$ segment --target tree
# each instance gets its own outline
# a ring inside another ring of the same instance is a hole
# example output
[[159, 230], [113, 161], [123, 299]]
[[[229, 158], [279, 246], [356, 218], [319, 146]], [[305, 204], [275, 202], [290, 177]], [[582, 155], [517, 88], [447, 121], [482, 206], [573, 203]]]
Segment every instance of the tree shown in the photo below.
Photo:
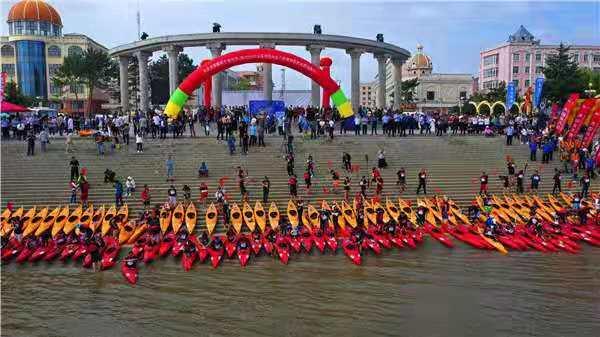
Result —
[[418, 78], [414, 78], [414, 79], [407, 80], [402, 82], [401, 93], [401, 98], [402, 98], [401, 102], [406, 103], [412, 103], [414, 99], [415, 95], [415, 90], [418, 85], [419, 85]]
[[506, 99], [507, 90], [506, 89], [506, 83], [502, 81], [503, 82], [500, 82], [496, 88], [493, 88], [488, 91], [485, 95], [485, 100], [486, 100], [492, 104], [495, 102], [500, 101], [504, 102]]
[[[151, 95], [151, 100], [152, 104], [166, 104], [170, 96], [169, 87], [169, 74], [168, 59], [166, 55], [162, 55], [160, 58], [150, 63], [149, 68]], [[180, 53], [178, 57], [178, 80], [181, 81], [191, 73], [195, 68], [193, 61], [186, 53]]]
[[584, 90], [590, 89], [590, 83], [591, 85], [591, 89], [595, 90], [595, 95], [600, 94], [600, 72], [596, 71], [592, 71], [591, 69], [587, 68], [581, 68], [577, 70], [580, 81], [584, 87]]
[[249, 80], [246, 78], [240, 78], [238, 82], [234, 85], [232, 86], [232, 90], [240, 91], [249, 90], [250, 90], [251, 86], [250, 80]]
[[84, 62], [82, 54], [78, 53], [75, 53], [64, 58], [63, 63], [56, 72], [51, 79], [54, 85], [61, 88], [61, 97], [63, 92], [64, 87], [74, 88], [74, 93], [77, 102], [78, 99], [78, 89], [83, 83], [83, 79], [81, 78], [83, 71]]
[[20, 89], [16, 83], [12, 81], [5, 83], [4, 92], [4, 100], [5, 100], [11, 103], [23, 106], [32, 106], [34, 103], [34, 98], [24, 95], [20, 90]]
[[104, 89], [108, 86], [112, 79], [116, 78], [118, 73], [118, 68], [116, 62], [110, 58], [107, 52], [102, 50], [92, 48], [88, 48], [83, 54], [83, 63], [82, 70], [80, 77], [87, 86], [89, 91], [88, 100], [88, 105], [85, 113], [85, 117], [88, 117], [91, 113], [94, 91], [95, 88]]
[[543, 93], [544, 97], [552, 102], [556, 102], [562, 105], [566, 100], [569, 94], [581, 92], [585, 89], [586, 84], [582, 83], [580, 74], [578, 71], [578, 66], [576, 61], [572, 59], [569, 53], [570, 48], [561, 43], [557, 50], [557, 54], [549, 55], [546, 60], [546, 65], [543, 69], [543, 73], [546, 79], [544, 84]]

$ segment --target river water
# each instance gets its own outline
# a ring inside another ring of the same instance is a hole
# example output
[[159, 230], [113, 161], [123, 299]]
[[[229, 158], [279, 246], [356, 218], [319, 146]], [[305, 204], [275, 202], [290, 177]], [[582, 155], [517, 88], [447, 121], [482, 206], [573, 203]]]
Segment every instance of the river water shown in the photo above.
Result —
[[340, 250], [336, 255], [295, 255], [287, 267], [267, 256], [252, 260], [243, 270], [235, 260], [226, 261], [217, 271], [198, 264], [188, 273], [184, 272], [178, 260], [170, 257], [149, 266], [141, 266], [139, 284], [133, 287], [125, 283], [119, 268], [95, 274], [72, 263], [60, 263], [17, 266], [13, 263], [2, 267], [1, 284], [2, 336], [328, 336], [579, 336], [600, 336], [600, 249], [585, 247], [579, 255], [512, 252], [506, 257], [493, 252], [479, 251], [461, 245], [451, 250], [427, 240], [417, 251], [391, 249], [380, 256], [366, 255], [361, 266], [353, 266]]

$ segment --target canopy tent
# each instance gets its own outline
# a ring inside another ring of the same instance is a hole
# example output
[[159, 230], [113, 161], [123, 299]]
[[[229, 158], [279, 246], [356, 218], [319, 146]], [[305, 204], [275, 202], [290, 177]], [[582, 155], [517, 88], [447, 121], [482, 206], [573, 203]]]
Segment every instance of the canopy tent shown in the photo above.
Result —
[[28, 108], [18, 105], [2, 100], [0, 108], [0, 112], [5, 113], [10, 113], [23, 112], [30, 111]]

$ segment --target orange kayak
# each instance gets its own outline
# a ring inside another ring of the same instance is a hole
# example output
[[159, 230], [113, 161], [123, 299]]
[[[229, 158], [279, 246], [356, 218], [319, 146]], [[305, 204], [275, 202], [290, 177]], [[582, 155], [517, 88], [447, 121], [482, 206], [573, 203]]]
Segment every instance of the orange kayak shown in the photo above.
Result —
[[141, 235], [147, 230], [148, 226], [145, 222], [144, 224], [140, 225], [138, 225], [133, 234], [132, 234], [127, 242], [129, 244], [134, 244]]
[[289, 200], [288, 203], [287, 209], [287, 213], [288, 219], [294, 229], [299, 225], [299, 220], [297, 208], [295, 204], [292, 200]]
[[52, 232], [51, 232], [53, 237], [57, 235], [60, 231], [62, 231], [68, 219], [70, 211], [68, 205], [61, 210], [61, 211], [57, 217], [52, 227]]
[[218, 220], [218, 213], [214, 203], [211, 203], [208, 207], [207, 209], [205, 218], [207, 230], [209, 235], [211, 235], [215, 228]]
[[178, 233], [179, 230], [183, 223], [184, 219], [184, 210], [183, 206], [180, 202], [174, 210], [172, 214], [172, 218], [171, 222], [174, 233]]
[[82, 214], [79, 221], [83, 226], [91, 228], [91, 224], [92, 218], [94, 214], [93, 206], [90, 205]]
[[128, 218], [128, 206], [129, 205], [125, 204], [119, 209], [120, 210], [116, 213], [115, 218], [117, 222], [118, 223], [122, 223], [127, 222]]
[[167, 232], [171, 223], [172, 216], [171, 215], [171, 211], [163, 207], [160, 211], [160, 223], [161, 231], [163, 234]]
[[266, 227], [267, 217], [262, 204], [261, 202], [257, 200], [255, 204], [254, 211], [254, 215], [255, 221], [259, 228], [263, 233]]
[[272, 229], [275, 229], [279, 227], [280, 215], [280, 213], [277, 206], [275, 202], [272, 202], [269, 208], [269, 223]]
[[32, 218], [31, 219], [29, 224], [25, 229], [23, 233], [23, 237], [26, 237], [30, 235], [35, 233], [35, 232], [42, 223], [48, 214], [48, 208], [46, 207], [41, 210]]
[[231, 217], [230, 221], [237, 233], [241, 233], [242, 223], [243, 219], [242, 217], [242, 213], [239, 207], [236, 203], [233, 203], [230, 210], [230, 217]]
[[63, 228], [63, 232], [68, 235], [69, 234], [73, 231], [75, 227], [79, 222], [79, 220], [83, 212], [82, 206], [81, 205], [75, 209], [70, 215], [67, 219], [67, 220]]
[[90, 224], [90, 228], [95, 232], [99, 227], [101, 229], [103, 217], [104, 219], [105, 210], [104, 206], [102, 206], [97, 210], [95, 211]]
[[136, 228], [135, 227], [135, 223], [131, 222], [127, 222], [127, 223], [119, 225], [119, 244], [123, 244], [126, 243], [133, 234]]
[[117, 211], [115, 205], [112, 205], [106, 212], [102, 221], [101, 233], [103, 237], [107, 234], [110, 229], [110, 223], [117, 213]]
[[61, 210], [61, 207], [57, 207], [48, 214], [44, 219], [41, 224], [37, 229], [34, 234], [35, 236], [39, 236], [49, 229], [53, 226]]
[[246, 225], [250, 230], [252, 232], [255, 230], [256, 224], [254, 217], [254, 212], [247, 202], [244, 202], [243, 207], [243, 216], [244, 222]]
[[186, 210], [185, 219], [185, 223], [188, 230], [188, 233], [193, 233], [197, 220], [197, 213], [196, 208], [193, 202], [192, 203], [191, 201]]

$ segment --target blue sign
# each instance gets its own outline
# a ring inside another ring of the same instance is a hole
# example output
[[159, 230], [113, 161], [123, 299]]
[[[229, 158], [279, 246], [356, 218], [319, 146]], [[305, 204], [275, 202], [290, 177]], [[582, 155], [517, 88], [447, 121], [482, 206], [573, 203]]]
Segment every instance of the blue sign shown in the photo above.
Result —
[[540, 77], [536, 79], [535, 84], [534, 94], [533, 107], [535, 108], [539, 107], [541, 100], [542, 92], [543, 90], [544, 80], [545, 79]]
[[515, 83], [511, 81], [511, 82], [508, 83], [506, 90], [507, 90], [506, 97], [506, 106], [509, 111], [515, 101], [516, 96], [516, 92]]
[[257, 114], [263, 113], [266, 115], [278, 117], [285, 115], [285, 105], [284, 101], [254, 100], [249, 100], [249, 112], [253, 117]]

